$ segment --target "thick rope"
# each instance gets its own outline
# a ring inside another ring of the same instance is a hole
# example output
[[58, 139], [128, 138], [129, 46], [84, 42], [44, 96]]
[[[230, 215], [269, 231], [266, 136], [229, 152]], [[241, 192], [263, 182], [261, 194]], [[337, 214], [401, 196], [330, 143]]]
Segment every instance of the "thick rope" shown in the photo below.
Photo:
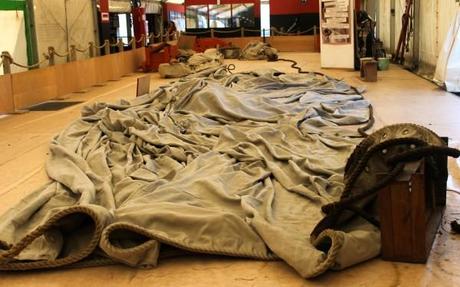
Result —
[[85, 53], [90, 49], [90, 45], [88, 45], [86, 49], [81, 49], [75, 48], [76, 51], [81, 53]]
[[108, 42], [104, 42], [104, 44], [100, 46], [94, 46], [98, 49], [101, 49], [106, 47], [107, 43]]
[[[346, 184], [341, 199], [337, 202], [328, 204], [322, 207], [322, 211], [330, 216], [328, 220], [321, 223], [312, 231], [312, 236], [317, 235], [327, 228], [334, 228], [341, 212], [345, 210], [349, 210], [361, 216], [372, 224], [379, 226], [379, 222], [354, 205], [358, 201], [376, 194], [381, 189], [387, 185], [404, 170], [404, 163], [435, 155], [440, 155], [449, 156], [457, 158], [460, 157], [460, 150], [447, 147], [429, 145], [425, 142], [419, 139], [413, 138], [400, 138], [398, 139], [392, 139], [373, 146], [360, 156], [359, 163], [354, 160], [353, 167], [347, 167], [347, 170], [354, 168], [348, 178], [346, 178]], [[364, 170], [369, 160], [376, 152], [392, 146], [402, 144], [413, 145], [412, 149], [401, 153], [391, 157], [386, 160], [386, 164], [395, 166], [385, 177], [378, 181], [371, 187], [363, 191], [358, 194], [352, 195], [351, 192], [354, 187], [357, 180]]]
[[11, 65], [13, 65], [17, 66], [21, 68], [27, 69], [36, 68], [40, 66], [42, 64], [48, 61], [49, 60], [45, 58], [45, 59], [35, 64], [29, 65], [25, 65], [15, 62], [13, 58], [10, 56], [6, 55], [2, 55], [2, 65], [3, 63], [3, 57], [8, 58], [10, 61]]
[[141, 35], [141, 38], [135, 42], [140, 43], [144, 41], [145, 35]]
[[237, 29], [233, 30], [214, 30], [214, 33], [222, 33], [220, 34], [234, 33], [241, 32], [241, 29]]
[[69, 56], [69, 52], [67, 52], [63, 54], [61, 54], [57, 52], [56, 52], [54, 49], [53, 54], [59, 57], [63, 57], [61, 58], [67, 57]]
[[312, 71], [305, 71], [300, 67], [299, 67], [297, 62], [293, 60], [289, 59], [279, 58], [276, 60], [279, 61], [287, 62], [291, 63], [291, 68], [292, 68], [298, 71], [298, 73], [303, 74], [310, 74], [312, 73], [316, 75], [325, 76], [323, 73]]
[[[50, 217], [45, 223], [34, 230], [17, 243], [3, 253], [0, 253], [0, 270], [26, 270], [58, 267], [71, 264], [79, 261], [90, 255], [98, 245], [101, 234], [104, 227], [93, 210], [82, 206], [73, 206], [59, 212]], [[94, 226], [94, 231], [90, 241], [87, 246], [83, 247], [82, 250], [75, 254], [60, 258], [49, 260], [18, 262], [13, 259], [19, 254], [37, 238], [43, 235], [48, 230], [55, 227], [61, 219], [70, 214], [86, 214], [93, 220]]]

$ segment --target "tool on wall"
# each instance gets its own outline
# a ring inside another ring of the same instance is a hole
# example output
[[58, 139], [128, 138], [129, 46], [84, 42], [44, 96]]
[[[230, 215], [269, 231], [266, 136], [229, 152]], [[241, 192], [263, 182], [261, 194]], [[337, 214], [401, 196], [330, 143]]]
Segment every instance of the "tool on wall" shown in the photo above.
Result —
[[404, 55], [408, 50], [408, 45], [411, 33], [413, 29], [412, 25], [412, 21], [414, 13], [413, 8], [413, 4], [414, 4], [413, 0], [406, 0], [406, 6], [405, 11], [402, 17], [402, 26], [397, 48], [393, 57], [393, 61], [400, 64], [404, 64]]

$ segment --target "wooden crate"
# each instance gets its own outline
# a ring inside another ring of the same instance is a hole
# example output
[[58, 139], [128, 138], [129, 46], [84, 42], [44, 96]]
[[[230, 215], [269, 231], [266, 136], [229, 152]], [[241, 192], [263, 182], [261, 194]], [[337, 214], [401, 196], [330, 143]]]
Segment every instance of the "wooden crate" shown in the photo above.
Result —
[[425, 263], [429, 257], [430, 251], [442, 218], [446, 202], [447, 158], [440, 157], [436, 159], [438, 168], [435, 172], [423, 159], [415, 173], [412, 174], [408, 180], [398, 181], [396, 180], [378, 192], [379, 215], [381, 226], [382, 258], [385, 260], [416, 263]]

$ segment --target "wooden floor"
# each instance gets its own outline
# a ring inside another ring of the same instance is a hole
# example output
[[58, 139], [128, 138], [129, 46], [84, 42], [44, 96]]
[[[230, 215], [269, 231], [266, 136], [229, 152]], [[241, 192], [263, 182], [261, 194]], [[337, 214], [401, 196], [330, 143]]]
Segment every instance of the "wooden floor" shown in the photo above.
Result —
[[[460, 219], [460, 194], [449, 191], [447, 209], [443, 227], [436, 240], [428, 264], [424, 265], [393, 263], [375, 259], [340, 272], [329, 272], [314, 280], [304, 280], [296, 272], [283, 262], [265, 262], [209, 256], [174, 258], [161, 261], [157, 269], [141, 270], [120, 266], [18, 273], [0, 273], [0, 286], [82, 286], [86, 287], [97, 286], [373, 286], [460, 286], [460, 235], [451, 234], [448, 222], [453, 218]], [[365, 83], [360, 80], [357, 72], [338, 70], [322, 71], [332, 76], [343, 79], [354, 85], [367, 87], [366, 97], [374, 104], [378, 127], [388, 124], [402, 122], [413, 122], [429, 127], [441, 135], [450, 137], [452, 144], [460, 146], [460, 97], [444, 92], [429, 82], [395, 66], [391, 66], [389, 71], [380, 72], [378, 83]], [[57, 112], [33, 112], [0, 118], [0, 173], [2, 177], [0, 184], [0, 214], [16, 203], [24, 196], [47, 182], [44, 166], [49, 142], [57, 133], [79, 116], [82, 104]], [[136, 78], [141, 75], [131, 75], [101, 87], [93, 88], [85, 93], [68, 95], [70, 100], [114, 102], [122, 98], [134, 98]], [[282, 53], [280, 57], [295, 59], [304, 69], [319, 70], [319, 54], [295, 53]], [[262, 61], [245, 62], [231, 61], [241, 71], [257, 68], [274, 68], [292, 73], [288, 63], [270, 63]], [[451, 160], [449, 164], [450, 170], [449, 188], [460, 190], [460, 161]], [[168, 80], [160, 80], [158, 74], [152, 74], [152, 89], [168, 82]]]

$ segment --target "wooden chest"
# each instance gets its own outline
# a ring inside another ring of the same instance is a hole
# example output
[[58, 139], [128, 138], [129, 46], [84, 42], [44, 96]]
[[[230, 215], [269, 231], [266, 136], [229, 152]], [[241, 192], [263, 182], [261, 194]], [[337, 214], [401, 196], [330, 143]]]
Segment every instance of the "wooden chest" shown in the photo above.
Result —
[[436, 168], [434, 168], [422, 159], [415, 172], [411, 174], [403, 180], [395, 180], [386, 187], [380, 190], [378, 194], [378, 205], [381, 228], [382, 258], [385, 260], [418, 263], [425, 263], [428, 259], [433, 242], [442, 218], [446, 203], [447, 158], [440, 157], [434, 160], [437, 162]]

